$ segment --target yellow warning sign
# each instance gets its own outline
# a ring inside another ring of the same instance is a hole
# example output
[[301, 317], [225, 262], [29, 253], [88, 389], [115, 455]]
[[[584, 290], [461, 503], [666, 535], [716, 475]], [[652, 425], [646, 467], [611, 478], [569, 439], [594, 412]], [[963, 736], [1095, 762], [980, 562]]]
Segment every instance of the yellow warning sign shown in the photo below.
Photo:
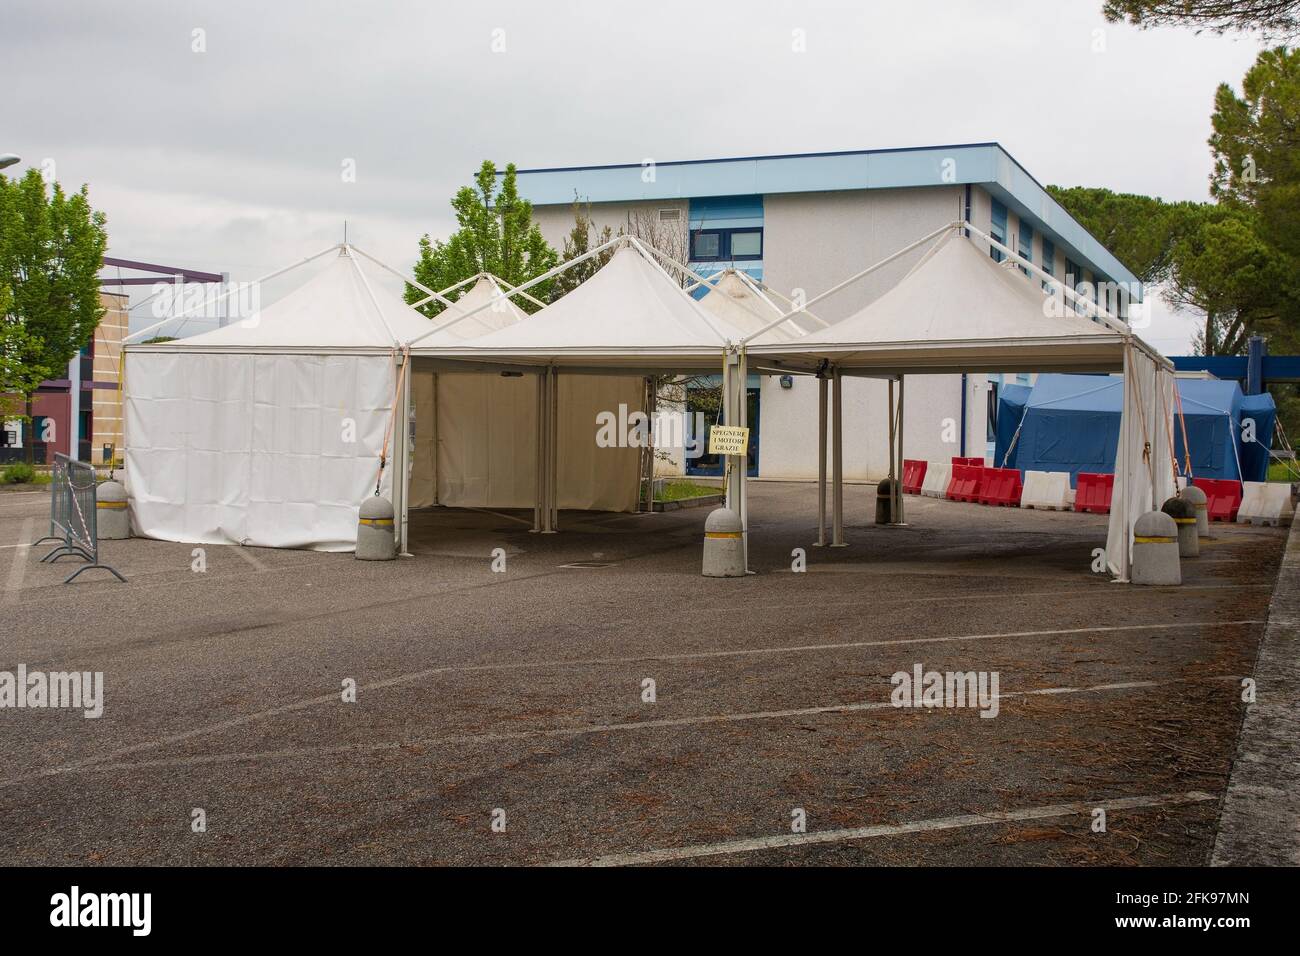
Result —
[[724, 426], [715, 425], [709, 430], [708, 447], [708, 453], [722, 455], [747, 455], [749, 440], [749, 431], [748, 427]]

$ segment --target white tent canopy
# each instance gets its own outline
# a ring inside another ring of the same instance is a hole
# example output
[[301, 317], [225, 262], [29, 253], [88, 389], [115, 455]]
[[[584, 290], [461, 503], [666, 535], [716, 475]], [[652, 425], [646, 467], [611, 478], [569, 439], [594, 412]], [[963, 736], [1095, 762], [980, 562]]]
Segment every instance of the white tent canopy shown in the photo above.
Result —
[[[392, 496], [399, 514], [403, 513], [403, 483], [390, 480], [405, 471], [404, 429], [395, 427], [393, 410], [405, 396], [399, 344], [434, 328], [432, 322], [367, 277], [349, 247], [343, 246], [325, 268], [303, 285], [248, 318], [194, 337], [165, 343], [127, 345], [125, 351], [126, 469], [134, 527], [142, 535], [174, 541], [348, 550], [355, 546], [358, 503], [377, 489]], [[379, 469], [386, 447], [389, 467]]]
[[441, 342], [453, 343], [475, 338], [512, 325], [524, 319], [528, 315], [506, 295], [501, 281], [489, 274], [483, 273], [476, 277], [473, 284], [433, 319], [438, 331], [424, 341], [433, 344]]
[[[635, 241], [620, 236], [608, 263], [570, 293], [523, 321], [470, 340], [449, 344], [439, 333], [411, 343], [413, 355], [531, 365], [606, 368], [622, 366], [675, 369], [705, 367], [720, 368], [729, 339], [739, 340], [740, 331], [726, 326], [696, 303]], [[486, 311], [482, 307], [467, 320]]]
[[172, 349], [220, 351], [234, 349], [305, 350], [333, 350], [387, 352], [432, 329], [434, 324], [385, 287], [372, 283], [349, 248], [343, 246], [329, 264], [310, 280], [254, 314], [216, 329], [161, 346]]
[[997, 371], [1050, 371], [1066, 369], [1117, 370], [1123, 368], [1123, 345], [1129, 333], [1098, 320], [1081, 315], [1061, 295], [1045, 296], [1036, 278], [1028, 280], [1010, 258], [1000, 264], [954, 230], [944, 235], [926, 258], [901, 281], [858, 312], [787, 345], [757, 341], [749, 346], [750, 355], [778, 354], [831, 359], [843, 370], [879, 370], [888, 372]]
[[756, 343], [764, 344], [794, 341], [803, 337], [808, 331], [800, 325], [798, 320], [806, 317], [806, 313], [789, 318], [773, 328], [765, 329], [776, 318], [786, 313], [764, 290], [742, 273], [733, 269], [727, 269], [702, 284], [710, 286], [709, 291], [699, 300], [702, 307], [716, 317], [723, 326], [739, 331], [743, 335], [758, 332]]
[[[1077, 297], [1054, 278], [966, 223], [954, 223], [903, 279], [863, 309], [830, 327], [788, 343], [751, 345], [750, 355], [794, 366], [812, 359], [828, 363], [834, 378], [837, 422], [840, 402], [839, 377], [845, 373], [884, 376], [898, 379], [898, 420], [891, 420], [891, 477], [902, 475], [902, 375], [950, 371], [1124, 371], [1127, 380], [1107, 548], [1108, 565], [1121, 581], [1129, 578], [1133, 524], [1142, 513], [1158, 508], [1175, 490], [1172, 460], [1172, 365], [1118, 320]], [[839, 484], [841, 434], [835, 430], [835, 529], [839, 544], [842, 524]], [[1008, 257], [1001, 264], [961, 234], [963, 230], [979, 236]], [[896, 508], [901, 514], [901, 495], [894, 481]], [[1076, 314], [1076, 303], [1090, 315]]]

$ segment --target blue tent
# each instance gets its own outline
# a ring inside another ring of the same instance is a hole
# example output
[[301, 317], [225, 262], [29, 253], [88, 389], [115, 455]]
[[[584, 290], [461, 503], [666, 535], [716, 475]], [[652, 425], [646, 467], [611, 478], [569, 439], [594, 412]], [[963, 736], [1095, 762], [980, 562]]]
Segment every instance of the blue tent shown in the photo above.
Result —
[[[1248, 422], [1253, 422], [1253, 436], [1256, 440], [1242, 442], [1240, 455], [1242, 470], [1250, 480], [1266, 480], [1269, 461], [1269, 451], [1275, 427], [1276, 407], [1272, 396], [1266, 392], [1260, 394], [1243, 396], [1241, 404], [1241, 419], [1244, 433]], [[1247, 436], [1238, 434], [1239, 440]]]
[[[999, 400], [995, 464], [1019, 469], [1069, 472], [1072, 486], [1079, 472], [1113, 473], [1123, 396], [1123, 379], [1112, 376], [1041, 374], [1027, 397], [1017, 392]], [[1270, 395], [1244, 397], [1236, 382], [1182, 379], [1176, 381], [1183, 405], [1193, 476], [1209, 478], [1239, 478], [1239, 466], [1249, 480], [1264, 480], [1275, 411]], [[1175, 417], [1175, 449], [1179, 463], [1184, 461], [1182, 425]], [[1253, 419], [1256, 442], [1243, 442], [1243, 419]], [[1169, 441], [1166, 435], [1152, 435], [1152, 440]]]

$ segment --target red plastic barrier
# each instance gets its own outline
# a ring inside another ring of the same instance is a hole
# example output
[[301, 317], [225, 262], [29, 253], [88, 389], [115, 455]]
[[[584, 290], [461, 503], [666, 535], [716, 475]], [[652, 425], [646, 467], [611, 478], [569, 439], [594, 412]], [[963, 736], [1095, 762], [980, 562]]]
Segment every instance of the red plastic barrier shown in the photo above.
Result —
[[903, 493], [915, 495], [920, 493], [927, 469], [928, 464], [927, 460], [914, 460], [904, 459], [902, 489]]
[[1216, 479], [1194, 478], [1192, 483], [1205, 493], [1207, 500], [1207, 513], [1209, 520], [1235, 521], [1242, 499], [1243, 489], [1240, 481], [1231, 479]]
[[952, 477], [946, 495], [949, 499], [959, 501], [974, 502], [978, 501], [985, 471], [984, 467], [966, 464], [953, 464], [952, 469]]
[[1077, 476], [1074, 508], [1075, 512], [1087, 512], [1099, 514], [1109, 514], [1113, 492], [1114, 474], [1106, 474], [1084, 473], [1080, 472]]
[[983, 473], [983, 480], [979, 497], [979, 502], [986, 505], [1019, 507], [1022, 489], [1021, 475], [1018, 469], [1000, 468], [984, 468]]
[[951, 463], [954, 467], [959, 465], [966, 466], [984, 467], [984, 458], [980, 457], [952, 457]]

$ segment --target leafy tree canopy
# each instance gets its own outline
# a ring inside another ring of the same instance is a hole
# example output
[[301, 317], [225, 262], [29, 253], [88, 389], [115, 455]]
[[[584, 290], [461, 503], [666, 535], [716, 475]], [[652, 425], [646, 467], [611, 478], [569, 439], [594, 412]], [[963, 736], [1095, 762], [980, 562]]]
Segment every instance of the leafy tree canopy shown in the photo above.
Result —
[[1048, 191], [1055, 199], [1144, 283], [1158, 283], [1168, 278], [1174, 244], [1192, 222], [1199, 204], [1188, 202], [1168, 203], [1158, 198], [1110, 191], [1104, 188], [1047, 186]]
[[[532, 204], [518, 195], [515, 164], [508, 165], [499, 181], [495, 164], [486, 160], [475, 177], [475, 185], [460, 188], [452, 202], [459, 228], [447, 241], [431, 240], [427, 234], [420, 239], [418, 260], [413, 270], [415, 278], [430, 289], [439, 291], [482, 272], [490, 272], [512, 286], [526, 282], [554, 268], [558, 261], [557, 252], [546, 243], [538, 227], [532, 220]], [[529, 289], [529, 293], [543, 302], [549, 301], [554, 283], [552, 278]], [[418, 308], [432, 318], [446, 307], [441, 301], [433, 300]], [[408, 284], [405, 292], [406, 302], [413, 303], [426, 297], [426, 293]], [[513, 300], [525, 311], [534, 311], [537, 307], [521, 296]]]
[[68, 195], [57, 182], [48, 189], [38, 170], [30, 168], [21, 179], [11, 180], [0, 174], [0, 286], [6, 288], [0, 335], [0, 392], [17, 393], [27, 402], [41, 381], [57, 376], [73, 356], [88, 344], [102, 315], [98, 277], [107, 243], [104, 215], [91, 209], [86, 186]]
[[1197, 31], [1208, 30], [1221, 33], [1230, 30], [1259, 30], [1267, 34], [1294, 36], [1300, 33], [1300, 3], [1295, 0], [1105, 0], [1103, 14], [1110, 22], [1127, 22], [1143, 27], [1170, 25], [1194, 27]]
[[[567, 263], [583, 255], [613, 238], [613, 230], [608, 224], [598, 231], [591, 218], [589, 203], [584, 204], [576, 196], [573, 205], [574, 225], [564, 242], [562, 261]], [[608, 262], [614, 251], [609, 248], [561, 272], [555, 279], [553, 296], [558, 299], [574, 289], [593, 275]]]
[[1243, 80], [1240, 97], [1226, 82], [1216, 91], [1210, 143], [1214, 161], [1210, 192], [1222, 201], [1256, 209], [1267, 238], [1291, 256], [1300, 256], [1300, 53], [1283, 47], [1262, 52]]

